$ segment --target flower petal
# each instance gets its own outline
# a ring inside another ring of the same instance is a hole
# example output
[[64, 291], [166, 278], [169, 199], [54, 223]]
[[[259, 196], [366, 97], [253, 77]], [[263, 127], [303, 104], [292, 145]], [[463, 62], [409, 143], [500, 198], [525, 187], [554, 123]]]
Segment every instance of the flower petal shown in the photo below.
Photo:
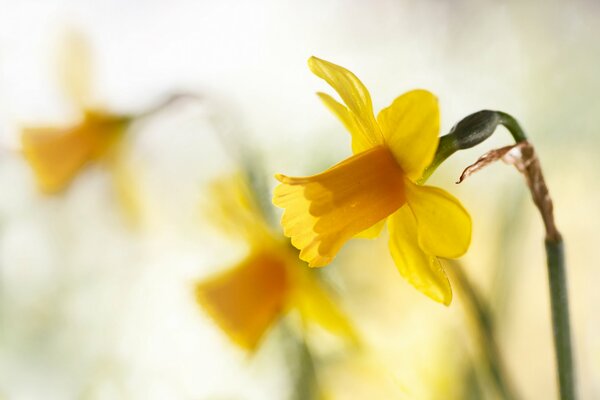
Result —
[[91, 77], [92, 63], [91, 51], [88, 41], [81, 33], [73, 30], [65, 31], [62, 45], [59, 50], [59, 70], [60, 82], [66, 95], [72, 100], [73, 104], [79, 108], [85, 108], [89, 105], [91, 98], [91, 91], [92, 81]]
[[144, 203], [141, 195], [136, 174], [131, 164], [128, 163], [123, 153], [125, 150], [120, 148], [111, 155], [112, 175], [117, 199], [122, 206], [126, 217], [133, 226], [139, 226], [142, 221], [143, 213], [143, 207]]
[[413, 180], [419, 178], [424, 170], [432, 161], [439, 141], [439, 113], [437, 100], [433, 94], [424, 90], [414, 90], [397, 97], [390, 106], [384, 109], [378, 114], [377, 119], [386, 143], [389, 147], [407, 176]]
[[373, 239], [378, 238], [385, 225], [386, 220], [384, 219], [367, 229], [361, 232], [354, 236], [355, 238], [368, 239]]
[[380, 146], [358, 154], [340, 163], [321, 174], [305, 178], [293, 178], [281, 175], [275, 176], [283, 183], [275, 189], [273, 204], [285, 209], [281, 222], [286, 236], [290, 237], [293, 245], [301, 250], [300, 258], [306, 261], [313, 267], [326, 265], [333, 259], [343, 244], [357, 234], [376, 224], [399, 208], [405, 201], [403, 185], [403, 175], [392, 155], [387, 148]]
[[258, 245], [264, 243], [266, 238], [270, 238], [271, 234], [259, 207], [255, 196], [241, 172], [227, 176], [223, 176], [216, 179], [209, 185], [207, 192], [207, 199], [202, 205], [202, 213], [214, 226], [230, 236], [240, 239], [249, 244]]
[[250, 256], [233, 269], [210, 279], [197, 284], [195, 292], [197, 301], [210, 315], [223, 331], [238, 345], [249, 350], [254, 350], [264, 334], [286, 308], [286, 297], [289, 287], [285, 261], [277, 255], [266, 252], [259, 252]]
[[324, 93], [318, 92], [317, 94], [326, 106], [339, 118], [351, 135], [352, 139], [352, 149], [354, 154], [356, 154], [369, 149], [373, 147], [373, 144], [370, 138], [370, 135], [366, 135], [362, 129], [355, 116], [348, 108], [334, 99], [330, 96]]
[[34, 171], [38, 185], [46, 193], [56, 193], [66, 188], [85, 164], [106, 155], [107, 151], [111, 149], [123, 132], [126, 125], [125, 119], [90, 112], [86, 114], [85, 119], [81, 124], [70, 128], [23, 128], [21, 138], [24, 154]]
[[406, 181], [408, 203], [415, 216], [418, 227], [418, 236], [419, 244], [423, 250], [437, 256], [448, 258], [456, 258], [462, 256], [468, 249], [471, 240], [472, 222], [468, 213], [457, 199], [442, 189], [429, 186], [422, 186]]
[[93, 139], [78, 129], [61, 130], [50, 128], [28, 128], [23, 130], [21, 139], [25, 156], [34, 170], [38, 185], [45, 193], [55, 193], [64, 189], [81, 169], [85, 163], [91, 159], [95, 145]]
[[[357, 151], [363, 151], [368, 148], [383, 144], [383, 137], [374, 116], [373, 111], [372, 103], [369, 92], [359, 79], [351, 72], [342, 67], [324, 60], [312, 56], [308, 61], [309, 67], [314, 74], [323, 79], [331, 86], [335, 89], [347, 107], [352, 116], [354, 123], [349, 125], [356, 125], [356, 129], [352, 129], [353, 141], [357, 140]], [[325, 99], [320, 95], [327, 105], [344, 123], [348, 128], [348, 117], [339, 115], [344, 113], [340, 107], [341, 105], [334, 100]]]
[[388, 226], [390, 237], [389, 242], [390, 252], [401, 275], [418, 290], [432, 299], [448, 306], [452, 299], [452, 291], [447, 277], [438, 259], [433, 255], [425, 253], [420, 247], [417, 238], [417, 224], [409, 206], [403, 206], [388, 218]]
[[290, 306], [298, 309], [305, 324], [314, 323], [319, 325], [324, 329], [340, 337], [348, 340], [353, 343], [358, 343], [358, 336], [345, 313], [338, 306], [331, 296], [319, 282], [313, 274], [317, 271], [304, 269], [297, 269], [295, 279], [295, 289], [293, 292]]

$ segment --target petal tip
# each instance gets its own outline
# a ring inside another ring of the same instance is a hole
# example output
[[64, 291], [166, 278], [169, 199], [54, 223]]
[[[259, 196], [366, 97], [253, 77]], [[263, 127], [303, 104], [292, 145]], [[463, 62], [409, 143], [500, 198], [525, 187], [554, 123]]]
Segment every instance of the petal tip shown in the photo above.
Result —
[[279, 173], [275, 173], [277, 174], [274, 174], [274, 178], [279, 181], [279, 182], [284, 183], [284, 181], [286, 177], [285, 175]]
[[452, 292], [450, 292], [450, 294], [444, 298], [443, 298], [441, 302], [444, 306], [449, 307], [451, 305], [452, 301]]
[[327, 65], [331, 63], [315, 56], [311, 56], [308, 60], [307, 63], [309, 68], [313, 74], [314, 74], [322, 78], [323, 78], [322, 73], [322, 69], [324, 66], [327, 67]]
[[325, 259], [321, 257], [319, 259], [313, 260], [307, 263], [310, 268], [320, 268], [324, 267], [330, 263], [330, 261], [329, 259]]
[[314, 64], [320, 62], [318, 61], [322, 61], [321, 59], [313, 55], [308, 58], [307, 62], [310, 68], [311, 67], [314, 65]]
[[449, 281], [446, 280], [445, 284], [440, 287], [428, 290], [426, 289], [417, 289], [420, 291], [432, 300], [445, 306], [448, 307], [452, 304], [453, 295], [452, 288]]

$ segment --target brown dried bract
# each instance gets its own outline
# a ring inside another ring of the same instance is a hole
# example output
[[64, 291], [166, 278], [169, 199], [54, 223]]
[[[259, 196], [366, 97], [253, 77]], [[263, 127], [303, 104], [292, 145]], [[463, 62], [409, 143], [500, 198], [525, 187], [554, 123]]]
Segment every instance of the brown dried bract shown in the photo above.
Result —
[[465, 179], [488, 165], [500, 159], [507, 164], [515, 166], [519, 172], [524, 175], [532, 196], [533, 201], [540, 212], [545, 226], [547, 239], [553, 241], [558, 241], [562, 238], [556, 227], [553, 215], [553, 204], [548, 191], [543, 175], [540, 163], [533, 146], [527, 140], [513, 145], [492, 150], [482, 156], [473, 164], [467, 167], [461, 175], [457, 183], [461, 183]]
[[474, 163], [469, 166], [464, 170], [459, 179], [456, 183], [458, 184], [461, 183], [468, 177], [494, 162], [504, 158], [510, 151], [520, 146], [520, 144], [516, 144], [492, 150], [486, 153], [482, 156]]

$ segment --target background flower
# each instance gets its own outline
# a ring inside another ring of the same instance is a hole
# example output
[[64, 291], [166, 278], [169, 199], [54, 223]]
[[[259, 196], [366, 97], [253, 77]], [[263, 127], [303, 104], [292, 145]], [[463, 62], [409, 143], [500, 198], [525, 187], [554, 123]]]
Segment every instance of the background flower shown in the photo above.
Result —
[[[306, 270], [286, 241], [268, 225], [265, 213], [270, 210], [261, 210], [252, 188], [241, 175], [221, 178], [212, 185], [210, 216], [218, 220], [220, 227], [241, 238], [249, 248], [248, 254], [241, 262], [222, 273], [198, 282], [195, 289], [197, 303], [204, 308], [221, 328], [236, 344], [250, 351], [256, 350], [263, 336], [277, 324], [290, 311], [299, 312], [305, 329], [310, 324], [315, 323], [355, 344], [358, 340], [350, 322], [334, 301], [333, 293], [328, 293], [317, 273]], [[305, 332], [293, 332], [303, 340]]]

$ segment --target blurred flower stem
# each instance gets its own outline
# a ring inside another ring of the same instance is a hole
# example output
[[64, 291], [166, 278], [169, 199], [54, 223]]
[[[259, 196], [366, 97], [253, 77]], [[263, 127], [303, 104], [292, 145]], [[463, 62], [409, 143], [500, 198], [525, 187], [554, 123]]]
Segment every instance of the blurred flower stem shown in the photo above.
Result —
[[187, 101], [202, 102], [203, 100], [202, 96], [194, 93], [188, 92], [183, 92], [179, 93], [174, 93], [160, 101], [155, 104], [146, 110], [135, 115], [136, 118], [142, 118], [152, 116], [165, 110], [175, 104], [183, 101]]
[[450, 274], [454, 277], [453, 282], [456, 286], [467, 316], [469, 316], [478, 341], [480, 356], [483, 360], [488, 373], [492, 380], [500, 398], [507, 400], [515, 400], [519, 398], [516, 394], [507, 376], [506, 369], [501, 357], [495, 335], [494, 323], [491, 311], [488, 305], [480, 295], [463, 271], [462, 265], [458, 261], [453, 261], [453, 268], [449, 269]]
[[500, 160], [513, 165], [524, 175], [533, 200], [541, 215], [546, 231], [545, 244], [549, 281], [553, 332], [558, 374], [560, 396], [561, 400], [576, 400], [575, 379], [572, 351], [567, 288], [563, 241], [554, 221], [553, 206], [543, 175], [539, 160], [531, 143], [527, 141], [526, 135], [517, 120], [508, 114], [496, 111], [483, 110], [468, 116], [456, 124], [448, 134], [440, 138], [438, 149], [434, 160], [421, 177], [420, 182], [424, 182], [442, 162], [456, 151], [473, 147], [490, 137], [499, 125], [503, 125], [511, 134], [517, 144], [493, 150], [485, 154], [465, 170], [459, 180], [459, 184], [467, 177], [493, 162]]
[[303, 338], [298, 341], [297, 347], [298, 369], [292, 395], [290, 400], [317, 400], [319, 396], [318, 384], [314, 360], [311, 352], [304, 338]]
[[316, 368], [316, 361], [310, 349], [305, 336], [297, 334], [293, 321], [286, 317], [279, 326], [280, 342], [283, 347], [284, 353], [288, 362], [289, 371], [290, 375], [291, 391], [289, 395], [289, 400], [316, 400], [320, 399], [318, 380]]

